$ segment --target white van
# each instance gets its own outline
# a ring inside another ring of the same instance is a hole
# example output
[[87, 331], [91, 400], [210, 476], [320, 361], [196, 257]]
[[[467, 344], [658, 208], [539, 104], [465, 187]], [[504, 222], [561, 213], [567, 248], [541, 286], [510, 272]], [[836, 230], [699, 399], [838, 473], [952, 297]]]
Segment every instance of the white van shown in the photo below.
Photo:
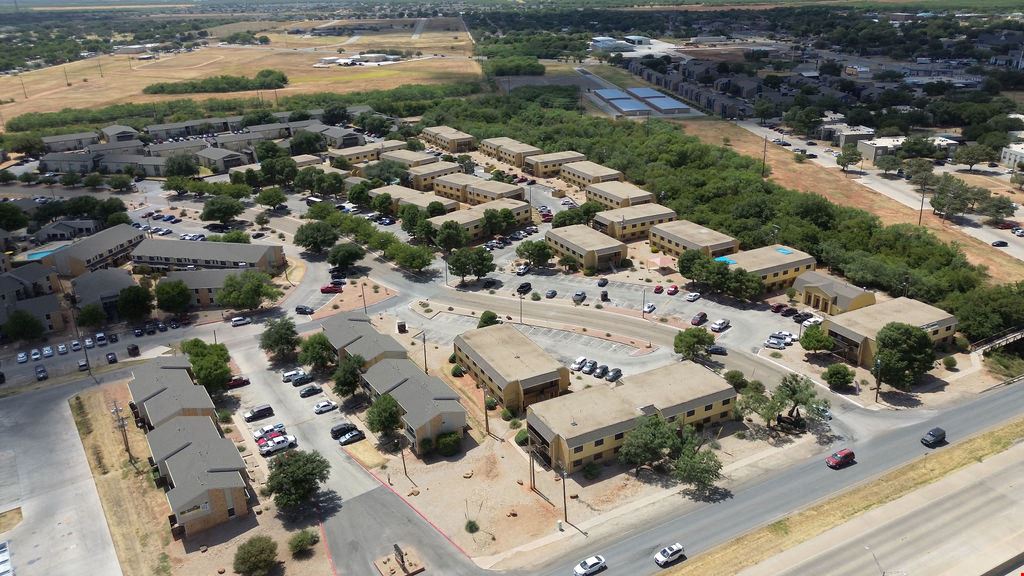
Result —
[[304, 369], [299, 368], [293, 370], [287, 371], [282, 374], [282, 382], [290, 382], [294, 378], [301, 375], [305, 375]]
[[103, 332], [98, 332], [100, 333], [96, 333], [95, 338], [96, 345], [101, 346], [99, 347], [106, 346], [108, 343], [107, 338]]
[[251, 324], [252, 320], [247, 317], [234, 317], [231, 321], [231, 326], [236, 327]]

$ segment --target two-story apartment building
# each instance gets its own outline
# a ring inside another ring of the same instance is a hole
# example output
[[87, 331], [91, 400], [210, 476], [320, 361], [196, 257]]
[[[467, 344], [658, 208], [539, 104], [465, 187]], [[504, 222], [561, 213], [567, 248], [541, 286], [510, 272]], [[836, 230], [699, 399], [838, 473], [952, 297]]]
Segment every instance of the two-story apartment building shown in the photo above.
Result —
[[697, 250], [712, 258], [729, 255], [739, 251], [739, 241], [725, 234], [686, 220], [675, 220], [675, 221], [658, 224], [651, 227], [649, 236], [650, 246], [670, 255], [678, 257], [686, 250]]
[[247, 244], [220, 242], [207, 242], [202, 244], [201, 250], [197, 250], [196, 243], [184, 240], [146, 239], [130, 253], [133, 266], [147, 266], [155, 270], [232, 269], [237, 270], [254, 269], [271, 274], [275, 274], [286, 266], [286, 262], [282, 246], [278, 245]]
[[549, 229], [545, 234], [545, 240], [559, 257], [570, 255], [576, 258], [584, 269], [602, 269], [616, 265], [622, 260], [627, 258], [628, 250], [627, 246], [621, 241], [606, 235], [584, 224]]
[[642, 417], [661, 416], [674, 428], [690, 425], [700, 427], [731, 418], [737, 393], [722, 377], [697, 364], [684, 361], [623, 378], [617, 387], [598, 386], [530, 405], [527, 410], [527, 427], [530, 441], [529, 450], [554, 469], [574, 473], [590, 462], [604, 463], [617, 457], [627, 433], [636, 427]]
[[674, 221], [678, 215], [672, 210], [659, 204], [649, 203], [598, 212], [590, 223], [593, 228], [613, 238], [626, 242], [640, 238], [647, 239], [652, 226]]
[[445, 222], [453, 221], [460, 225], [470, 236], [470, 240], [479, 240], [484, 234], [484, 213], [488, 210], [495, 210], [510, 209], [517, 224], [524, 224], [530, 221], [531, 213], [529, 204], [517, 200], [507, 199], [500, 199], [477, 205], [465, 210], [460, 210], [443, 215], [429, 218], [428, 222], [438, 231]]
[[127, 261], [132, 250], [145, 239], [145, 233], [126, 224], [119, 224], [87, 237], [79, 239], [71, 244], [64, 246], [45, 256], [40, 260], [45, 266], [54, 266], [61, 276], [76, 277], [85, 272], [119, 265]]
[[205, 269], [203, 270], [177, 270], [168, 272], [159, 282], [182, 281], [191, 293], [191, 305], [200, 308], [218, 307], [217, 293], [224, 285], [225, 280], [228, 276], [240, 273], [239, 269]]
[[624, 180], [621, 172], [589, 161], [568, 162], [561, 166], [559, 177], [564, 181], [580, 188], [585, 188], [590, 185], [604, 182]]
[[421, 210], [426, 211], [428, 206], [434, 202], [439, 202], [443, 207], [446, 213], [454, 212], [460, 207], [458, 202], [434, 193], [424, 192], [398, 185], [388, 185], [368, 191], [370, 198], [376, 198], [385, 194], [391, 197], [393, 211], [397, 211], [401, 206], [410, 205], [416, 206]]
[[575, 162], [586, 161], [586, 156], [581, 153], [573, 151], [562, 151], [553, 153], [533, 155], [525, 158], [523, 164], [523, 171], [537, 178], [547, 178], [554, 177], [559, 175], [564, 164]]
[[505, 198], [523, 201], [525, 197], [525, 190], [520, 186], [498, 181], [484, 179], [469, 174], [455, 173], [436, 179], [434, 183], [434, 193], [464, 203], [475, 205]]
[[146, 147], [146, 153], [151, 156], [158, 157], [167, 157], [179, 154], [194, 154], [203, 149], [208, 147], [208, 143], [202, 139], [186, 140], [180, 142], [174, 141], [157, 144], [151, 144]]
[[145, 144], [141, 141], [137, 139], [122, 140], [117, 140], [99, 144], [92, 144], [86, 147], [86, 151], [93, 154], [132, 155], [140, 155], [145, 153]]
[[97, 220], [87, 219], [65, 219], [52, 222], [40, 228], [34, 235], [40, 244], [59, 241], [72, 240], [76, 238], [92, 235], [102, 229], [103, 223]]
[[821, 328], [836, 342], [836, 353], [844, 357], [853, 364], [868, 368], [872, 368], [878, 350], [876, 338], [879, 331], [889, 323], [896, 322], [912, 325], [925, 330], [936, 346], [949, 344], [954, 340], [957, 323], [956, 317], [936, 307], [905, 297], [901, 297], [832, 316], [826, 316]]
[[328, 149], [328, 156], [331, 158], [343, 158], [351, 164], [359, 164], [371, 161], [379, 160], [382, 153], [406, 149], [407, 144], [403, 141], [393, 140], [386, 140], [386, 141], [355, 146], [349, 146], [338, 149]]
[[138, 423], [148, 431], [160, 426], [178, 416], [204, 416], [212, 419], [216, 418], [215, 407], [209, 395], [204, 387], [195, 385], [191, 365], [187, 357], [178, 356], [174, 357], [160, 357], [135, 366], [131, 369], [132, 379], [128, 386], [131, 398], [129, 406]]
[[529, 157], [543, 154], [543, 150], [539, 148], [510, 138], [501, 137], [480, 141], [480, 151], [486, 155], [494, 158], [504, 163], [520, 168], [524, 167], [525, 159]]
[[246, 163], [247, 157], [241, 153], [230, 149], [208, 147], [197, 151], [195, 155], [200, 165], [209, 169], [214, 173], [218, 174], [225, 172], [229, 169], [235, 167], [240, 166]]
[[715, 260], [728, 264], [730, 268], [740, 268], [761, 277], [766, 290], [770, 291], [787, 288], [792, 285], [796, 278], [804, 272], [813, 270], [816, 264], [814, 257], [802, 251], [777, 244], [746, 251], [740, 251], [732, 254], [716, 257]]
[[72, 280], [72, 289], [75, 297], [74, 304], [79, 310], [91, 305], [98, 305], [104, 312], [108, 321], [115, 322], [120, 319], [117, 303], [122, 289], [138, 285], [129, 272], [120, 268], [108, 268], [85, 273]]
[[101, 129], [100, 132], [106, 142], [122, 142], [126, 141], [137, 140], [139, 134], [137, 130], [129, 126], [123, 125], [115, 125], [109, 125]]
[[420, 135], [425, 141], [431, 145], [446, 151], [452, 154], [461, 154], [469, 152], [475, 147], [475, 138], [471, 135], [447, 126], [441, 126], [427, 127], [423, 129]]
[[453, 162], [440, 161], [412, 167], [408, 169], [409, 178], [412, 188], [423, 191], [432, 191], [434, 182], [437, 178], [464, 171], [460, 165]]
[[436, 163], [439, 161], [436, 156], [422, 152], [405, 149], [401, 149], [381, 153], [379, 159], [383, 161], [386, 160], [396, 162], [408, 168], [426, 165]]
[[59, 289], [57, 276], [50, 268], [39, 263], [31, 263], [0, 273], [0, 329], [13, 311], [18, 310], [27, 312], [40, 321], [47, 333], [62, 330], [65, 325], [60, 302], [56, 294]]
[[390, 336], [378, 332], [367, 315], [359, 312], [347, 312], [331, 316], [321, 321], [321, 328], [334, 348], [339, 360], [358, 356], [363, 359], [364, 372], [380, 361], [387, 359], [404, 359], [408, 357], [405, 348], [396, 340]]
[[47, 152], [59, 152], [77, 150], [83, 150], [90, 145], [99, 144], [99, 135], [95, 132], [83, 132], [50, 136], [45, 136], [41, 138]]
[[588, 185], [585, 189], [586, 200], [596, 202], [609, 209], [613, 209], [652, 203], [656, 200], [653, 194], [629, 182], [615, 180]]
[[43, 171], [63, 173], [76, 173], [83, 174], [91, 172], [96, 169], [97, 161], [97, 155], [85, 152], [51, 152], [44, 155], [40, 158], [38, 166], [39, 170]]
[[569, 370], [510, 324], [500, 324], [467, 331], [454, 338], [454, 350], [456, 361], [484, 388], [486, 392], [511, 411], [520, 413], [529, 405], [556, 397], [567, 391], [569, 383]]

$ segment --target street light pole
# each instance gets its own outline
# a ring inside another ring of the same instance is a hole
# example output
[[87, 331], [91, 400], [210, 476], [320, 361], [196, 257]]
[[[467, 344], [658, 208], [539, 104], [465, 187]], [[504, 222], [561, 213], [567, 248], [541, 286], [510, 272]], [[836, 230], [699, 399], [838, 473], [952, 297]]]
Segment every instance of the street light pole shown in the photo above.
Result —
[[360, 286], [363, 305], [364, 314], [367, 314], [367, 306], [365, 296], [365, 284], [361, 284]]
[[563, 504], [563, 516], [565, 523], [568, 523], [567, 512], [566, 484], [567, 480], [567, 475], [564, 469], [562, 471]]
[[524, 298], [522, 294], [519, 295], [520, 307], [520, 315], [519, 313], [520, 319], [519, 317], [520, 324], [523, 324], [523, 302]]
[[875, 400], [876, 404], [878, 402], [881, 383], [879, 374], [880, 370], [880, 362], [877, 356], [874, 360], [874, 370], [873, 370], [876, 382], [875, 392], [876, 390]]
[[886, 572], [882, 567], [875, 553], [871, 550], [870, 546], [864, 546], [865, 550], [869, 551], [872, 556], [881, 576], [885, 576]]
[[645, 319], [646, 311], [645, 313], [646, 303], [646, 288], [644, 288], [642, 292], [642, 319]]

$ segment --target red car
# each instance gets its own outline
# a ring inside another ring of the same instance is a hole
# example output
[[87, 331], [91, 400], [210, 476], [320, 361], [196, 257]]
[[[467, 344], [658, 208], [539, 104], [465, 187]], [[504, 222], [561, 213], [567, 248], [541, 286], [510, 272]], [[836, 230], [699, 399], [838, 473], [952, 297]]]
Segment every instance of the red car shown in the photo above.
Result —
[[830, 468], [837, 469], [847, 466], [855, 461], [855, 455], [853, 451], [849, 449], [842, 449], [826, 458], [825, 462]]
[[679, 289], [677, 285], [670, 285], [668, 289], [667, 290], [667, 294], [670, 295], [674, 295], [678, 293]]
[[541, 215], [542, 222], [546, 222], [545, 223], [553, 221], [553, 217], [550, 213], [546, 213]]
[[784, 303], [778, 303], [771, 305], [770, 310], [774, 313], [779, 313], [784, 310], [788, 306]]
[[281, 431], [275, 431], [268, 433], [258, 439], [257, 440], [257, 445], [262, 446], [266, 444], [271, 440], [275, 438], [280, 437], [284, 435]]
[[227, 388], [230, 389], [236, 388], [248, 385], [250, 384], [250, 380], [248, 378], [241, 376], [234, 376], [227, 384]]
[[1016, 222], [1008, 220], [1006, 220], [996, 224], [996, 227], [1000, 229], [1012, 229], [1020, 226], [1020, 224]]
[[664, 289], [664, 287], [660, 285], [656, 285], [653, 290], [655, 294], [659, 294], [663, 293]]
[[321, 287], [320, 291], [322, 294], [326, 294], [341, 293], [343, 290], [342, 286], [334, 285], [329, 284]]
[[698, 312], [691, 320], [691, 324], [695, 326], [699, 326], [704, 323], [707, 319], [707, 314], [704, 312]]

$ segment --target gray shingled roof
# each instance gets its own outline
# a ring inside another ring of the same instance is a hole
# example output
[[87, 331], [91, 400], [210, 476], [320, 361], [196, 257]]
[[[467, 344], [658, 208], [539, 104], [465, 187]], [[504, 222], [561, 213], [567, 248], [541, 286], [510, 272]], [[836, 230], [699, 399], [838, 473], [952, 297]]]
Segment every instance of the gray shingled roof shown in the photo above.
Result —
[[180, 142], [166, 142], [158, 144], [151, 144], [148, 146], [148, 150], [153, 151], [161, 151], [191, 148], [197, 146], [208, 146], [207, 142], [205, 140], [197, 139], [195, 140], [187, 140]]
[[38, 262], [31, 263], [14, 268], [3, 276], [9, 276], [25, 284], [29, 284], [36, 282], [50, 274], [54, 273], [52, 269]]
[[126, 224], [119, 224], [77, 241], [58, 250], [62, 257], [67, 256], [78, 258], [84, 261], [91, 257], [104, 253], [120, 244], [128, 242], [134, 238], [144, 236], [143, 232]]
[[121, 132], [126, 132], [137, 133], [139, 132], [130, 126], [113, 124], [105, 127], [101, 129], [102, 133], [107, 136], [113, 136]]
[[245, 464], [232, 441], [220, 437], [196, 443], [170, 457], [166, 463], [168, 471], [174, 486], [167, 494], [168, 502], [175, 513], [185, 510], [197, 500], [207, 494], [210, 489], [243, 488], [247, 485], [241, 475], [245, 469]]
[[194, 386], [189, 372], [191, 365], [186, 357], [182, 356], [174, 357], [158, 357], [132, 369], [133, 380], [128, 384], [129, 390], [133, 400], [136, 404], [140, 405], [167, 388], [178, 386]]
[[371, 366], [362, 377], [377, 395], [390, 394], [398, 403], [405, 413], [403, 417], [407, 424], [415, 428], [422, 426], [441, 413], [466, 412], [459, 402], [458, 394], [438, 378], [424, 374], [420, 368], [408, 359], [384, 359]]
[[87, 272], [72, 280], [72, 285], [77, 301], [77, 307], [81, 308], [89, 304], [96, 303], [107, 297], [117, 296], [125, 288], [136, 285], [134, 278], [127, 270], [116, 268], [111, 268]]
[[174, 258], [201, 258], [207, 260], [218, 260], [232, 262], [256, 262], [274, 248], [268, 245], [221, 242], [204, 242], [197, 254], [197, 243], [184, 240], [158, 239], [146, 239], [135, 248], [133, 255], [137, 254], [148, 257], [156, 256]]
[[44, 143], [55, 143], [73, 140], [93, 138], [97, 138], [97, 134], [94, 132], [83, 132], [79, 133], [65, 134], [60, 135], [48, 136], [41, 138]]
[[323, 321], [322, 326], [330, 342], [336, 349], [343, 350], [350, 355], [359, 355], [368, 361], [385, 353], [393, 355], [402, 355], [406, 353], [405, 348], [395, 339], [389, 336], [381, 334], [373, 327], [366, 315], [356, 312], [335, 315]]
[[191, 444], [222, 437], [209, 416], [180, 416], [170, 420], [149, 432], [146, 436], [154, 462], [158, 464], [184, 449]]
[[88, 146], [89, 152], [96, 153], [104, 152], [110, 150], [121, 150], [136, 147], [144, 147], [144, 143], [137, 139], [125, 141], [115, 141], [99, 144], [91, 144]]
[[207, 147], [196, 152], [196, 156], [213, 160], [217, 160], [242, 156], [239, 153], [228, 149]]

